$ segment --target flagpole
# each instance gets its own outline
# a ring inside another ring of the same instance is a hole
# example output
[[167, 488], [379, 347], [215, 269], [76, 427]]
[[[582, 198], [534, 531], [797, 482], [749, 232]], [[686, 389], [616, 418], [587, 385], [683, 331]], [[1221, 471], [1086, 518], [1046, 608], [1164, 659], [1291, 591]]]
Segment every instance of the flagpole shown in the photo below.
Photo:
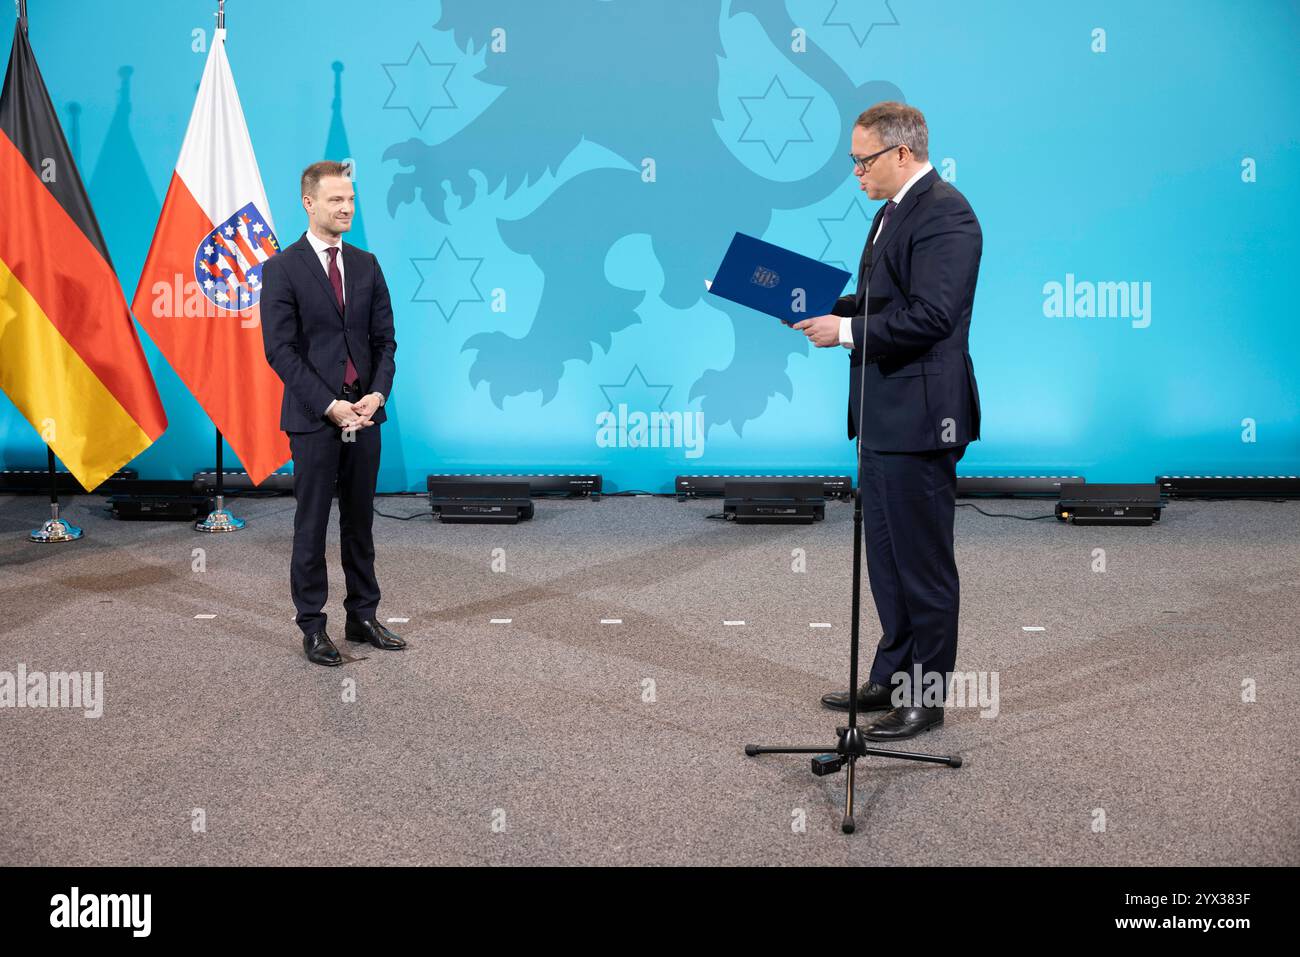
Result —
[[225, 508], [224, 497], [223, 448], [223, 436], [218, 426], [215, 431], [216, 441], [215, 494], [214, 510], [203, 519], [195, 523], [195, 530], [203, 532], [220, 533], [238, 531], [246, 526], [245, 520], [235, 517]]
[[55, 456], [53, 449], [47, 443], [47, 466], [50, 483], [50, 501], [51, 517], [43, 523], [41, 528], [31, 530], [28, 541], [45, 544], [65, 542], [80, 539], [83, 534], [82, 529], [69, 523], [60, 517], [59, 508]]
[[[41, 528], [32, 530], [29, 535], [29, 541], [42, 544], [66, 542], [80, 539], [83, 534], [82, 529], [69, 523], [60, 517], [60, 508], [58, 498], [56, 459], [52, 446], [47, 443], [47, 469], [50, 485], [50, 518], [45, 521]], [[26, 0], [17, 0], [17, 26], [25, 35], [28, 31]]]
[[[224, 498], [223, 439], [219, 426], [216, 430], [215, 498], [215, 509], [203, 520], [195, 523], [195, 529], [204, 532], [218, 533], [236, 531], [245, 527], [245, 521], [232, 515], [225, 507]], [[225, 13], [224, 8], [225, 0], [217, 0], [216, 30], [225, 31]]]

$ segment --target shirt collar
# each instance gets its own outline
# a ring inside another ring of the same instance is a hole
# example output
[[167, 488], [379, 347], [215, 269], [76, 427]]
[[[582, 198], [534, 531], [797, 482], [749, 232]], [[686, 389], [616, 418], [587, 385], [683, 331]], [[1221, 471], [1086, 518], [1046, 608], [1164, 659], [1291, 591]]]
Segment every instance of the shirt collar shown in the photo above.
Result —
[[923, 166], [906, 182], [892, 199], [895, 204], [900, 204], [908, 191], [917, 181], [933, 169], [932, 164], [927, 160]]
[[337, 246], [332, 246], [319, 238], [308, 228], [306, 235], [308, 240], [318, 257], [322, 255], [328, 248], [339, 248], [341, 252], [342, 242], [341, 237]]

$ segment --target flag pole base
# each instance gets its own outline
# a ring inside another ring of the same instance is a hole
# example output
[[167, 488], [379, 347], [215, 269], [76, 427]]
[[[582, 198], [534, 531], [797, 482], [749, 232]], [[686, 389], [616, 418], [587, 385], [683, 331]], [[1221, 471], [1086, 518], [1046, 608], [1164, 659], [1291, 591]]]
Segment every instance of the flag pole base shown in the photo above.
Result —
[[224, 496], [218, 496], [216, 500], [216, 508], [205, 519], [195, 523], [195, 530], [208, 533], [220, 533], [237, 531], [244, 528], [246, 524], [244, 520], [233, 516], [224, 506]]
[[82, 528], [72, 525], [59, 517], [59, 503], [51, 503], [51, 518], [44, 522], [41, 528], [32, 530], [29, 536], [31, 542], [46, 544], [72, 541], [82, 538], [83, 534]]

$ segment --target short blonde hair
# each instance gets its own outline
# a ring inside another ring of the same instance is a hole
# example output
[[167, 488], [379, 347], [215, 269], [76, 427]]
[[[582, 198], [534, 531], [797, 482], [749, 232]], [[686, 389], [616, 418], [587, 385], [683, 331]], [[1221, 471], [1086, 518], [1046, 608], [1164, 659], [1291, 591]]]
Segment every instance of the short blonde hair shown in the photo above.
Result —
[[318, 191], [321, 179], [327, 176], [349, 176], [349, 167], [343, 163], [326, 160], [313, 163], [304, 170], [301, 177], [301, 195], [315, 197]]

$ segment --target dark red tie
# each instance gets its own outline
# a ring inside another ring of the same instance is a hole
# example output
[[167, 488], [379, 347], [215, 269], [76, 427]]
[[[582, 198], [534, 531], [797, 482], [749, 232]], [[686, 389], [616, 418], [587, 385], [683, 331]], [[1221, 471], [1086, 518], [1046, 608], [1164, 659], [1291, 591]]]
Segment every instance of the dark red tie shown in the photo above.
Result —
[[894, 210], [897, 208], [898, 204], [891, 199], [887, 203], [882, 214], [880, 225], [872, 236], [869, 242], [868, 255], [869, 259], [874, 253], [874, 246], [880, 235], [882, 235]]
[[882, 217], [880, 229], [882, 232], [886, 228], [891, 217], [898, 204], [891, 199], [887, 203]]
[[[328, 271], [330, 282], [333, 288], [340, 311], [344, 311], [345, 306], [341, 274], [337, 262], [337, 257], [340, 250], [338, 246], [331, 246], [326, 248], [329, 256], [329, 267]], [[345, 385], [352, 386], [358, 381], [359, 377], [348, 350], [345, 372]]]

